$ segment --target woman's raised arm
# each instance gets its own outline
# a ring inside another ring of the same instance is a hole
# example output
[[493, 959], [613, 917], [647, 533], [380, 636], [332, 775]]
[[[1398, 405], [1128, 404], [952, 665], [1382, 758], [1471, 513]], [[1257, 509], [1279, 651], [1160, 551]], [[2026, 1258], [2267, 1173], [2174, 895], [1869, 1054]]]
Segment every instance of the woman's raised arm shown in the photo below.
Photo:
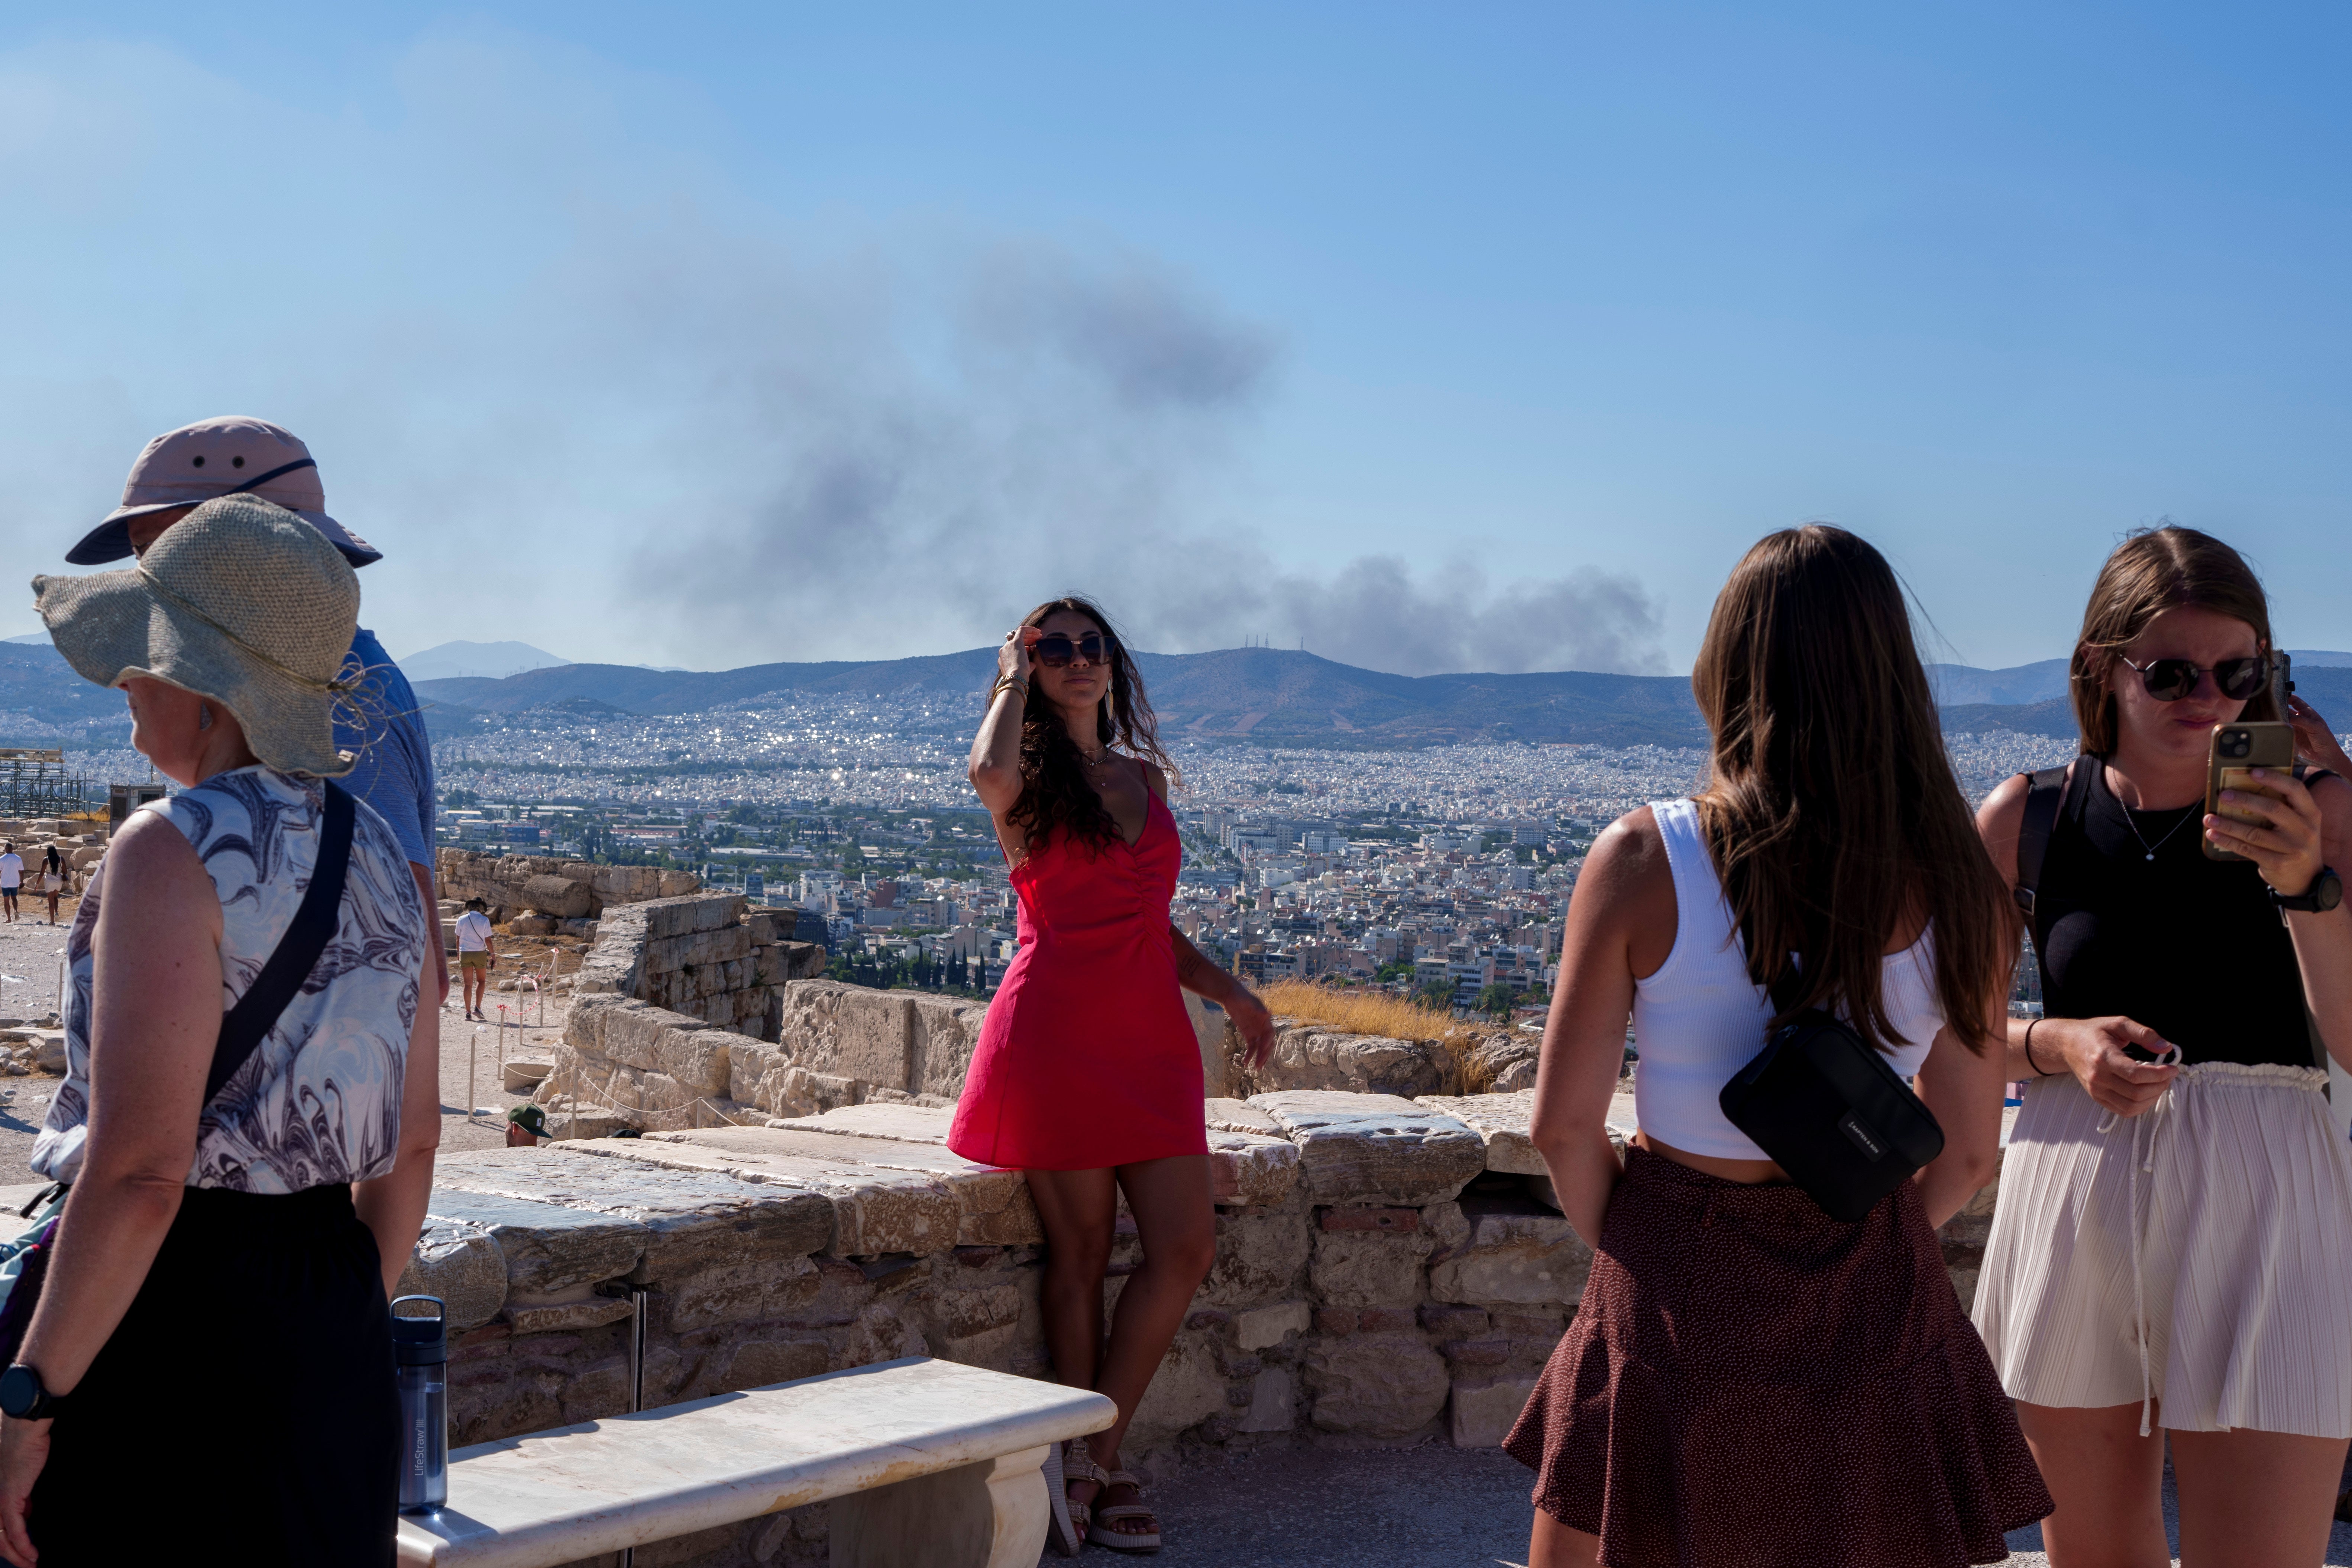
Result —
[[972, 745], [967, 776], [987, 809], [997, 821], [1002, 837], [1003, 814], [1018, 801], [1021, 793], [1020, 750], [1024, 710], [1031, 676], [1028, 640], [1023, 634], [1028, 628], [1015, 628], [1000, 647], [999, 677], [987, 710]]

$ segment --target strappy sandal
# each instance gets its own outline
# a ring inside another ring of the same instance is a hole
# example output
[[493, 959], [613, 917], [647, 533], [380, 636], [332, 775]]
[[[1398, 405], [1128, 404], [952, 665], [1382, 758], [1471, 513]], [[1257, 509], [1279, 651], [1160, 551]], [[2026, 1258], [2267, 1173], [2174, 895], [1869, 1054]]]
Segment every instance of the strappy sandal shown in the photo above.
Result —
[[[1137, 1501], [1093, 1509], [1093, 1519], [1106, 1527], [1090, 1535], [1096, 1543], [1119, 1552], [1157, 1552], [1161, 1543], [1153, 1510], [1142, 1503], [1142, 1487], [1132, 1474], [1122, 1469], [1105, 1475], [1098, 1499], [1113, 1488], [1125, 1487], [1134, 1491]], [[1155, 1527], [1150, 1531], [1122, 1531], [1112, 1527], [1112, 1521], [1136, 1518], [1150, 1520]]]
[[1048, 1485], [1055, 1541], [1063, 1556], [1076, 1557], [1084, 1546], [1091, 1521], [1091, 1504], [1072, 1501], [1067, 1495], [1067, 1485], [1079, 1481], [1094, 1481], [1099, 1497], [1108, 1481], [1107, 1474], [1092, 1459], [1082, 1440], [1073, 1439], [1066, 1446], [1051, 1447], [1042, 1467]]

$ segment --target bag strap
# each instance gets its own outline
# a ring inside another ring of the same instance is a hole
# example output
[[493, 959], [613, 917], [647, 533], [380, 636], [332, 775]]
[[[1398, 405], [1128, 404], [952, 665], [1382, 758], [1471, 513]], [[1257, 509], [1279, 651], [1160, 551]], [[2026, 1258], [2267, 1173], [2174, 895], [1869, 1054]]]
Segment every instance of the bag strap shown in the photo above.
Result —
[[207, 1105], [251, 1056], [305, 984], [335, 931], [348, 869], [355, 815], [354, 798], [331, 780], [321, 780], [325, 795], [321, 843], [310, 884], [291, 922], [255, 981], [224, 1016], [203, 1098]]
[[2036, 893], [2045, 862], [2048, 847], [2063, 805], [2071, 791], [2073, 763], [2025, 775], [2030, 780], [2017, 847], [2013, 900], [2027, 918], [2030, 929], [2035, 914]]

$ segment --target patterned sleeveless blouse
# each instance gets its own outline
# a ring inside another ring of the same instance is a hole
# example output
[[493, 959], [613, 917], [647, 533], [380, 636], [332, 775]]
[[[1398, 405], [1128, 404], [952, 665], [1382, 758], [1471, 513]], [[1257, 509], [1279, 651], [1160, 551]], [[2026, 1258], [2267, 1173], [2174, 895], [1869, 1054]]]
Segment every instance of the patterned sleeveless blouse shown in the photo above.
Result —
[[[383, 1175], [394, 1163], [409, 1035], [419, 1002], [419, 976], [429, 934], [425, 913], [405, 856], [387, 822], [360, 800], [337, 931], [301, 990], [253, 1054], [201, 1112], [196, 1153], [185, 1184], [275, 1195]], [[186, 837], [211, 876], [222, 907], [223, 1013], [251, 985], [293, 920], [318, 858], [325, 795], [316, 784], [257, 764], [216, 774], [195, 787], [141, 808], [164, 816]], [[31, 1169], [48, 1179], [72, 1181], [79, 1172], [88, 1131], [94, 928], [104, 894], [104, 862], [89, 885], [68, 937], [69, 987], [63, 1009], [68, 1070], [31, 1153]]]

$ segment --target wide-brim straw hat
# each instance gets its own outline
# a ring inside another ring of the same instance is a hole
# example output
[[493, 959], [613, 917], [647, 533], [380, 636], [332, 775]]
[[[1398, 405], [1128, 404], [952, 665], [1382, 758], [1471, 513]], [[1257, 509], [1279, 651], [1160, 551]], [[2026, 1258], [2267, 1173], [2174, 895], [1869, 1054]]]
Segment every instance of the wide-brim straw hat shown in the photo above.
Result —
[[100, 686], [115, 687], [134, 677], [152, 677], [221, 703], [239, 720], [252, 752], [266, 764], [284, 772], [334, 777], [349, 772], [356, 760], [333, 745], [332, 703], [356, 682], [340, 679], [355, 632], [361, 589], [352, 568], [332, 542], [297, 514], [249, 494], [206, 501], [164, 532], [133, 568], [86, 576], [36, 576], [37, 605], [57, 648], [77, 672]]

